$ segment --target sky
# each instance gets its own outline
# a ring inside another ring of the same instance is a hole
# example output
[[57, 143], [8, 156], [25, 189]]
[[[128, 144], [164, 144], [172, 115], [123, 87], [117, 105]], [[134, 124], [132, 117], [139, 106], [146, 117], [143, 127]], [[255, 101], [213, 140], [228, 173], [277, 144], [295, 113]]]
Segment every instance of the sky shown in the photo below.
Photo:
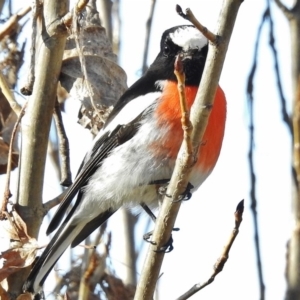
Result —
[[[232, 248], [229, 259], [224, 269], [211, 285], [190, 299], [213, 299], [250, 300], [259, 298], [258, 280], [254, 247], [254, 236], [249, 194], [250, 182], [247, 156], [249, 144], [249, 111], [246, 95], [246, 85], [253, 59], [254, 45], [259, 24], [266, 5], [266, 1], [256, 0], [245, 0], [241, 6], [232, 36], [220, 82], [227, 98], [227, 121], [223, 146], [217, 166], [211, 175], [190, 200], [182, 205], [176, 223], [180, 231], [173, 234], [175, 250], [165, 256], [161, 272], [163, 273], [158, 283], [159, 289], [157, 299], [164, 300], [175, 299], [196, 283], [207, 280], [234, 226], [234, 211], [240, 200], [245, 199], [244, 219], [240, 228], [240, 232]], [[259, 50], [258, 66], [254, 84], [255, 109], [255, 140], [254, 165], [257, 177], [257, 191], [260, 238], [264, 280], [266, 287], [266, 299], [283, 299], [286, 286], [284, 277], [286, 246], [292, 228], [291, 211], [291, 179], [290, 175], [291, 147], [291, 140], [286, 127], [281, 120], [280, 107], [273, 67], [274, 63], [268, 43], [268, 26], [265, 26]], [[139, 77], [142, 60], [145, 24], [149, 13], [150, 1], [121, 0], [122, 38], [120, 62], [128, 77], [129, 86]], [[170, 27], [188, 23], [176, 14], [174, 5], [179, 4], [184, 8], [190, 7], [201, 22], [211, 30], [215, 30], [222, 3], [222, 0], [175, 0], [157, 0], [150, 43], [149, 64], [153, 61], [159, 50], [159, 43], [162, 32]], [[272, 4], [272, 14], [274, 18], [276, 44], [278, 51], [280, 68], [284, 91], [290, 109], [291, 104], [290, 55], [290, 38], [288, 25], [286, 19], [276, 7]], [[71, 148], [77, 150], [71, 152], [72, 167], [74, 175], [91, 141], [90, 135], [76, 123], [77, 106], [69, 101], [64, 117]], [[45, 177], [45, 200], [56, 196], [60, 189], [52, 179], [54, 171], [49, 161]], [[122, 253], [117, 246], [111, 249], [111, 258], [118, 275], [123, 275]], [[109, 227], [113, 233], [113, 242], [121, 239], [122, 232], [119, 227], [119, 216], [115, 215], [109, 222]], [[141, 241], [144, 227], [136, 235]], [[143, 260], [144, 250], [139, 263], [139, 273]]]

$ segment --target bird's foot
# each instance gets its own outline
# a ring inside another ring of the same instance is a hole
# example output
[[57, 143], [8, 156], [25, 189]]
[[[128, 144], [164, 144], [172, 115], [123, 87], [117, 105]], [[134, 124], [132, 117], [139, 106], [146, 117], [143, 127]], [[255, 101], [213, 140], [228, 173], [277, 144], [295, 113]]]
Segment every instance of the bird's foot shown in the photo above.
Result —
[[[174, 248], [173, 243], [173, 239], [172, 234], [169, 239], [166, 244], [165, 244], [155, 251], [156, 252], [160, 253], [161, 252], [167, 253], [171, 252]], [[153, 233], [153, 231], [147, 232], [149, 233], [144, 234], [143, 239], [147, 242], [153, 245], [157, 245], [157, 243], [151, 240], [150, 239]], [[181, 229], [177, 228], [173, 228], [172, 231], [178, 231]]]
[[[189, 182], [187, 186], [185, 191], [180, 195], [179, 196], [177, 200], [171, 200], [174, 202], [187, 201], [191, 199], [192, 194], [191, 190], [195, 187]], [[173, 198], [173, 196], [168, 194], [167, 195], [167, 191], [168, 185], [163, 185], [165, 186], [161, 186], [158, 190], [158, 193], [163, 196], [165, 196], [169, 198]]]

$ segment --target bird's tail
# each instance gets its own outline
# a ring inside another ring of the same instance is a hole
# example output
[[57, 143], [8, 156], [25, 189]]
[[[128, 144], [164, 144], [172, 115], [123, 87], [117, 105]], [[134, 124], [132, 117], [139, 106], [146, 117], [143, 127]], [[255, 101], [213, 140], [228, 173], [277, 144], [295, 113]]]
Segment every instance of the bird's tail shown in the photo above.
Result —
[[33, 294], [38, 294], [42, 289], [43, 284], [56, 262], [80, 232], [83, 228], [85, 224], [81, 222], [75, 225], [69, 224], [67, 223], [62, 225], [51, 240], [50, 242], [34, 265], [26, 281], [23, 286], [23, 292], [29, 292]]

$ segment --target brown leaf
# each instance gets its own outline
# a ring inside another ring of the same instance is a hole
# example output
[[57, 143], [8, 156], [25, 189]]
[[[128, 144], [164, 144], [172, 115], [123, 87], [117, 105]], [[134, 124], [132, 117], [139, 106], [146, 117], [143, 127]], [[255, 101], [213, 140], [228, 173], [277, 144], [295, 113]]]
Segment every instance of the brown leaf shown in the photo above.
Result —
[[[62, 69], [60, 77], [61, 85], [76, 99], [80, 100], [82, 104], [79, 116], [79, 123], [88, 128], [95, 134], [101, 128], [112, 108], [116, 102], [126, 89], [126, 75], [123, 69], [117, 63], [117, 57], [112, 51], [111, 44], [108, 39], [104, 28], [100, 25], [100, 21], [96, 12], [91, 7], [87, 7], [80, 25], [79, 41], [81, 54], [77, 51], [76, 43], [77, 35], [71, 35], [67, 42], [62, 65]], [[79, 57], [83, 60], [81, 65]], [[86, 73], [85, 77], [83, 69]], [[90, 96], [92, 93], [92, 100]]]
[[27, 232], [27, 226], [15, 209], [14, 209], [9, 213], [7, 213], [7, 219], [0, 222], [1, 228], [4, 229], [0, 231], [2, 233], [2, 237], [8, 237], [9, 239], [19, 241], [23, 244], [29, 242], [34, 239], [29, 236]]
[[28, 235], [27, 230], [27, 226], [15, 209], [13, 209], [11, 213], [13, 217], [13, 221], [15, 225], [16, 230], [19, 237], [19, 240], [24, 243], [28, 242], [29, 241], [33, 239]]
[[0, 282], [7, 277], [12, 274], [16, 272], [21, 268], [24, 268], [32, 264], [36, 256], [36, 253], [38, 248], [36, 239], [29, 236], [27, 232], [27, 227], [25, 223], [14, 208], [12, 211], [6, 214], [6, 220], [1, 221], [2, 228], [1, 233], [6, 232], [8, 238], [12, 240], [19, 241], [18, 246], [7, 250], [1, 253], [0, 259], [4, 259], [3, 266], [0, 270]]
[[35, 239], [31, 239], [31, 241], [27, 243], [22, 245], [22, 247], [17, 248], [13, 248], [5, 251], [0, 255], [0, 259], [4, 259], [3, 267], [0, 270], [0, 281], [4, 280], [6, 278], [20, 269], [23, 268], [30, 266], [33, 262], [36, 256], [37, 248], [38, 250], [37, 244]]

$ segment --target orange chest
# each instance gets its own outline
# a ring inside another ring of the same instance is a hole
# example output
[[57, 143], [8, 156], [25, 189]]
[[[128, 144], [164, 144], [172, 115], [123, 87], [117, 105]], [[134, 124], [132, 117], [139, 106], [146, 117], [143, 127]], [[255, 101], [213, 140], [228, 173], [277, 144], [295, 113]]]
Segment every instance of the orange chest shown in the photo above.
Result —
[[[183, 132], [181, 122], [181, 112], [178, 92], [177, 87], [177, 83], [171, 82], [164, 87], [163, 94], [159, 102], [155, 113], [158, 120], [158, 126], [167, 128], [165, 135], [158, 145], [153, 145], [156, 150], [160, 152], [160, 157], [162, 154], [166, 157], [176, 159], [183, 137]], [[218, 87], [215, 97], [214, 105], [211, 112], [205, 133], [204, 134], [199, 152], [199, 159], [197, 163], [203, 169], [207, 171], [214, 167], [220, 152], [224, 134], [226, 114], [226, 101], [225, 96], [221, 88]], [[197, 92], [197, 87], [186, 87], [185, 90], [187, 106], [191, 108]]]

